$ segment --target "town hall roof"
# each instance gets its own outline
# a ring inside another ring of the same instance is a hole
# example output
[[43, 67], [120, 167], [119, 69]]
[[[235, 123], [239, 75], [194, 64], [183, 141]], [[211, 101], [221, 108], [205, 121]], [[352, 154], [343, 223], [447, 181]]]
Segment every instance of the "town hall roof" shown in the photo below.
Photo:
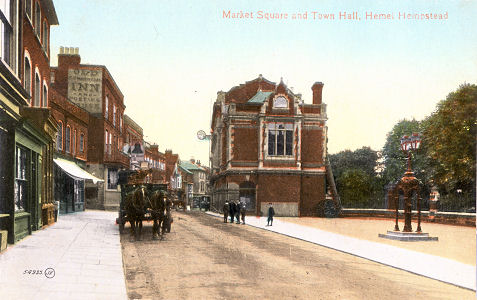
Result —
[[273, 92], [264, 92], [260, 90], [252, 97], [252, 98], [247, 101], [249, 103], [264, 103], [266, 100]]

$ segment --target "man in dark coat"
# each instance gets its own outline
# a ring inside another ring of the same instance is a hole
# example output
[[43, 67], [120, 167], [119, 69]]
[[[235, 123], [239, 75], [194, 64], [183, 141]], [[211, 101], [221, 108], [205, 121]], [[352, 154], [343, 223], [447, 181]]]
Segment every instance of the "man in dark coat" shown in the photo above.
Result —
[[229, 213], [230, 208], [229, 205], [229, 204], [227, 200], [224, 204], [223, 209], [224, 219], [224, 223], [227, 223], [227, 221]]
[[230, 223], [234, 223], [235, 211], [236, 209], [235, 204], [232, 200], [229, 206], [230, 206], [229, 212], [230, 214]]
[[267, 226], [272, 226], [273, 222], [273, 217], [275, 214], [275, 213], [272, 203], [269, 203], [270, 207], [269, 205], [268, 213]]
[[240, 203], [241, 207], [241, 211], [240, 209], [241, 214], [242, 224], [246, 224], [245, 223], [246, 207], [245, 202], [242, 202]]
[[241, 207], [240, 202], [237, 202], [236, 205], [236, 224], [240, 224], [240, 213]]

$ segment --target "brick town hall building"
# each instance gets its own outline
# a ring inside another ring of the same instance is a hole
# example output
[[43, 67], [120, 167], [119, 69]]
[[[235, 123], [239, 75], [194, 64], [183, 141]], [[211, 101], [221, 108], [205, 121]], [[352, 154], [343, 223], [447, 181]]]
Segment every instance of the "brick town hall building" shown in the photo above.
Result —
[[231, 88], [228, 92], [219, 92], [213, 108], [211, 131], [211, 173], [212, 204], [220, 210], [225, 200], [240, 200], [246, 203], [248, 213], [267, 215], [268, 203], [272, 202], [277, 215], [286, 216], [318, 216], [319, 207], [325, 199], [327, 181], [326, 152], [327, 146], [326, 105], [322, 103], [322, 93], [323, 83], [317, 82], [312, 85], [313, 97], [312, 104], [305, 104], [300, 94], [295, 94], [281, 81], [278, 85], [260, 76], [255, 79]]

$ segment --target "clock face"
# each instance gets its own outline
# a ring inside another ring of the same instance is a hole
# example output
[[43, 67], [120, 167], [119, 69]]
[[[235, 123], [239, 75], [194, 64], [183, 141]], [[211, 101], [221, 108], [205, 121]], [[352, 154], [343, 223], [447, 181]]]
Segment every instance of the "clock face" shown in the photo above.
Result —
[[206, 133], [202, 130], [201, 130], [197, 132], [197, 138], [200, 140], [204, 140], [206, 136]]

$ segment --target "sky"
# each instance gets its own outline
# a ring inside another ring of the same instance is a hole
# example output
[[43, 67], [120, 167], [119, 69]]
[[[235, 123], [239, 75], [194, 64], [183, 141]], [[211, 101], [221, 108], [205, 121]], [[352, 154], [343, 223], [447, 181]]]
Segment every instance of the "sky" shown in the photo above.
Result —
[[[59, 46], [78, 47], [82, 63], [106, 65], [123, 94], [127, 115], [131, 117], [143, 128], [145, 141], [158, 144], [161, 152], [171, 149], [184, 160], [192, 158], [208, 163], [208, 141], [198, 141], [196, 134], [198, 130], [210, 131], [211, 109], [219, 91], [227, 91], [237, 85], [256, 78], [261, 74], [268, 80], [278, 83], [282, 79], [296, 93], [301, 93], [306, 103], [312, 103], [311, 87], [315, 81], [324, 82], [323, 102], [327, 104], [328, 149], [331, 154], [347, 149], [353, 150], [366, 146], [379, 151], [384, 146], [386, 135], [399, 120], [413, 118], [421, 120], [433, 112], [437, 103], [464, 83], [477, 84], [477, 1], [433, 1], [429, 0], [399, 1], [181, 1], [141, 0], [54, 0], [59, 24], [51, 29], [51, 65], [56, 66]], [[430, 14], [448, 18], [444, 19], [404, 19], [399, 15]], [[370, 19], [365, 16], [382, 14], [395, 19]], [[248, 13], [248, 18], [227, 18], [229, 10], [230, 16]], [[318, 15], [335, 15], [333, 20], [318, 19]], [[340, 14], [356, 16], [356, 19], [340, 18]], [[278, 15], [279, 19], [265, 18], [265, 14]], [[293, 19], [299, 13], [303, 18]]]

